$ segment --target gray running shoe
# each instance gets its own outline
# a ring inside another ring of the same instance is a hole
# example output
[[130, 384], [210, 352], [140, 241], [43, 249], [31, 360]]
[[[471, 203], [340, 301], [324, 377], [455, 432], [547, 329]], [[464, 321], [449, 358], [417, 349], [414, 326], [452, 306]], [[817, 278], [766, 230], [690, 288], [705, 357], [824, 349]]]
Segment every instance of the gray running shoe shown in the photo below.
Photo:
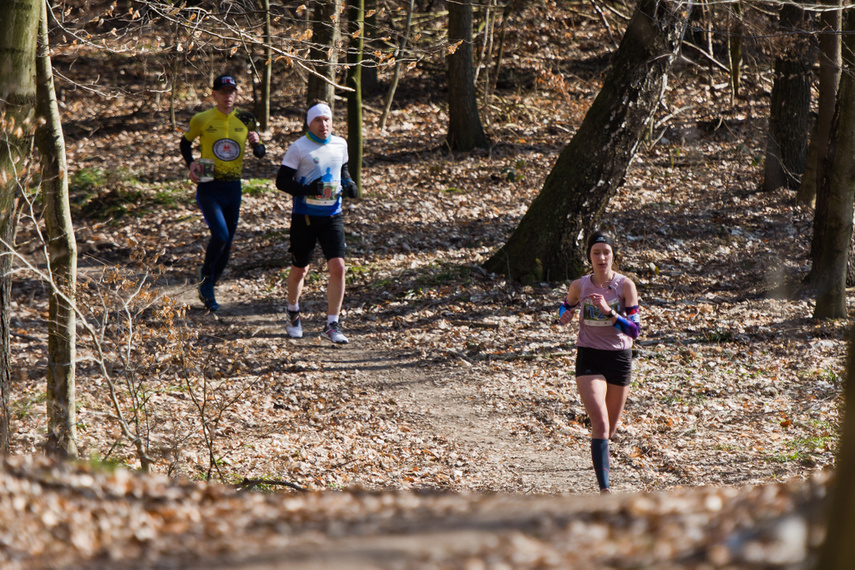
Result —
[[323, 331], [322, 336], [327, 338], [337, 344], [344, 344], [348, 343], [348, 339], [342, 334], [339, 322], [335, 321], [334, 322], [326, 324]]
[[290, 338], [302, 338], [303, 334], [301, 323], [300, 311], [295, 311], [287, 310], [287, 316], [286, 331]]

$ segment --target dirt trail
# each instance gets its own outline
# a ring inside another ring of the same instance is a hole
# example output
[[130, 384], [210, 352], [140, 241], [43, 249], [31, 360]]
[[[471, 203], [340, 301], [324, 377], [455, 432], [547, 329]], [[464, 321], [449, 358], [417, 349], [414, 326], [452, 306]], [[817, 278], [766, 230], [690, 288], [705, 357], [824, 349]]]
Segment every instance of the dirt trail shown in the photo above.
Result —
[[[377, 347], [370, 335], [361, 336], [358, 329], [344, 329], [350, 341], [347, 345], [333, 345], [320, 337], [320, 324], [304, 318], [304, 338], [297, 340], [287, 338], [283, 318], [284, 307], [245, 298], [239, 285], [226, 282], [218, 288], [218, 300], [223, 308], [206, 317], [228, 330], [238, 328], [242, 337], [255, 339], [259, 346], [305, 354], [309, 359], [322, 364], [328, 373], [355, 372], [360, 381], [395, 402], [400, 410], [423, 432], [444, 438], [459, 453], [461, 466], [476, 464], [482, 481], [491, 481], [492, 485], [523, 493], [596, 493], [595, 481], [591, 471], [586, 439], [568, 438], [568, 446], [558, 446], [535, 433], [524, 438], [510, 432], [507, 426], [513, 422], [511, 413], [497, 410], [486, 401], [483, 375], [467, 374], [466, 367], [456, 368], [421, 359], [414, 350], [392, 351]], [[195, 289], [187, 284], [163, 290], [190, 306], [193, 313], [203, 314]]]

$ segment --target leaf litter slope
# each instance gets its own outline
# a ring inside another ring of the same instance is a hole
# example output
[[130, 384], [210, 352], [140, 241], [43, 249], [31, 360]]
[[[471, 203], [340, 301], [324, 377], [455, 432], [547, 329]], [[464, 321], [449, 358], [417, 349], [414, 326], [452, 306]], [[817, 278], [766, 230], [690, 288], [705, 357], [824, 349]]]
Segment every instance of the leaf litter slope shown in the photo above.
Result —
[[[155, 471], [198, 478], [209, 468], [199, 415], [188, 392], [207, 386], [213, 396], [229, 402], [217, 427], [214, 451], [226, 483], [254, 477], [288, 481], [309, 489], [496, 491], [533, 494], [586, 494], [596, 491], [588, 454], [588, 428], [572, 382], [575, 331], [555, 326], [555, 311], [567, 284], [516, 285], [477, 268], [505, 240], [533, 198], [597, 88], [597, 76], [576, 69], [570, 82], [541, 70], [549, 88], [524, 94], [505, 93], [496, 103], [507, 120], [494, 122], [492, 151], [450, 156], [437, 150], [446, 121], [439, 101], [411, 98], [392, 117], [387, 133], [376, 132], [377, 115], [366, 114], [365, 199], [345, 206], [350, 266], [343, 321], [352, 343], [337, 348], [317, 338], [324, 315], [324, 275], [311, 276], [303, 302], [307, 339], [288, 340], [283, 322], [289, 200], [275, 191], [246, 193], [232, 263], [217, 293], [223, 308], [215, 317], [200, 311], [192, 277], [201, 259], [204, 228], [186, 181], [165, 188], [148, 181], [183, 179], [175, 132], [158, 122], [142, 130], [95, 132], [69, 141], [69, 161], [81, 168], [106, 161], [127, 166], [143, 182], [126, 184], [136, 198], [119, 221], [88, 220], [77, 223], [87, 290], [101, 267], [115, 268], [132, 280], [160, 265], [157, 288], [191, 309], [175, 321], [160, 306], [140, 313], [133, 352], [136, 377], [144, 377]], [[745, 82], [754, 91], [732, 109], [716, 109], [689, 71], [673, 79], [662, 115], [682, 109], [659, 144], [643, 147], [603, 219], [622, 241], [621, 270], [637, 279], [643, 308], [644, 330], [635, 361], [635, 384], [612, 453], [612, 479], [619, 492], [670, 490], [678, 487], [747, 486], [802, 479], [831, 465], [837, 443], [845, 324], [811, 321], [812, 301], [792, 291], [807, 269], [811, 212], [795, 205], [790, 192], [755, 193], [762, 171], [755, 159], [763, 154], [764, 85]], [[23, 279], [15, 283], [15, 356], [18, 363], [15, 453], [36, 453], [45, 424], [39, 402], [43, 391], [46, 297], [38, 282]], [[136, 464], [132, 452], [122, 446], [96, 370], [83, 360], [77, 370], [81, 453]], [[249, 176], [265, 179], [268, 190], [284, 150], [302, 128], [299, 115], [275, 117], [265, 162], [248, 161]], [[106, 113], [111, 103], [88, 100], [84, 110]], [[177, 329], [183, 330], [181, 358], [174, 349]], [[25, 223], [21, 243], [33, 234]], [[81, 357], [92, 349], [82, 340]]]
[[608, 497], [459, 493], [368, 492], [289, 494], [238, 493], [227, 487], [171, 480], [159, 475], [141, 477], [124, 470], [109, 472], [68, 465], [53, 465], [40, 458], [9, 457], [0, 473], [0, 504], [4, 518], [4, 568], [283, 568], [567, 568], [638, 567], [675, 568], [720, 567], [806, 568], [805, 535], [816, 521], [825, 486], [822, 481], [786, 486], [680, 489], [660, 494], [627, 494]]

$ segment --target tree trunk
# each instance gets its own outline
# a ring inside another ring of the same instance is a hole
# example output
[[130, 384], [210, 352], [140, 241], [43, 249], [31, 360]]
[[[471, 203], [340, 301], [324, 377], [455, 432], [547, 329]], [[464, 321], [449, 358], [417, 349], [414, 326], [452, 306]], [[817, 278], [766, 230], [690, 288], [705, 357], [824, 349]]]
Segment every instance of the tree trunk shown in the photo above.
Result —
[[855, 230], [850, 239], [849, 250], [847, 256], [847, 267], [845, 284], [847, 288], [855, 286]]
[[502, 19], [502, 23], [500, 28], [497, 55], [493, 70], [492, 78], [484, 98], [485, 102], [485, 108], [489, 108], [490, 101], [490, 97], [496, 87], [502, 66], [505, 50], [505, 45], [507, 26], [512, 11], [515, 7], [515, 3], [512, 1], [507, 3], [503, 11]]
[[[855, 174], [852, 157], [855, 152], [855, 77], [855, 58], [852, 51], [855, 47], [855, 38], [851, 35], [844, 35], [844, 72], [841, 77], [838, 93], [837, 108], [832, 126], [829, 149], [830, 165], [826, 176], [823, 180], [823, 192], [828, 194], [827, 205], [823, 208], [824, 222], [818, 258], [813, 258], [813, 277], [818, 292], [814, 314], [814, 318], [843, 318], [847, 316], [845, 288], [848, 254], [852, 235], [853, 213], [853, 196], [855, 192]], [[847, 32], [855, 32], [855, 12], [850, 11], [847, 17]], [[816, 231], [820, 210], [818, 206], [815, 216], [814, 227]]]
[[[735, 105], [738, 99], [741, 80], [741, 72], [743, 60], [743, 43], [744, 27], [742, 23], [743, 15], [743, 8], [741, 0], [733, 4], [732, 8], [733, 20], [734, 24], [729, 30], [727, 41], [728, 45], [728, 55], [730, 74], [731, 98], [731, 102]], [[715, 53], [711, 49], [709, 53]]]
[[37, 111], [41, 123], [36, 132], [36, 140], [41, 156], [45, 224], [48, 243], [49, 268], [52, 281], [49, 303], [47, 387], [47, 404], [48, 429], [46, 451], [49, 455], [65, 458], [77, 458], [75, 385], [76, 321], [74, 307], [76, 285], [77, 251], [70, 211], [68, 191], [68, 175], [62, 126], [55, 94], [49, 46], [46, 2], [42, 2], [36, 66], [37, 70]]
[[395, 55], [395, 65], [392, 80], [386, 95], [383, 111], [379, 123], [379, 129], [384, 130], [398, 84], [400, 76], [401, 60], [406, 49], [411, 27], [414, 5], [414, 0], [409, 0], [409, 4], [404, 32], [398, 48]]
[[[807, 181], [808, 171], [803, 179], [803, 184], [808, 184], [808, 188], [800, 189], [798, 199], [807, 204], [811, 198], [809, 187], [811, 183], [815, 184], [815, 207], [810, 257], [812, 261], [812, 267], [804, 282], [810, 287], [819, 288], [821, 284], [818, 276], [819, 264], [825, 239], [827, 220], [829, 209], [829, 185], [823, 181], [831, 167], [832, 124], [835, 119], [836, 107], [842, 67], [843, 67], [841, 33], [828, 33], [821, 36], [819, 114], [811, 145], [816, 147], [815, 167], [816, 171], [815, 178]], [[830, 25], [838, 32], [842, 29], [842, 13], [838, 11], [823, 12], [823, 17], [828, 19], [825, 25]], [[828, 121], [828, 133], [824, 142], [815, 141], [820, 135], [819, 130], [824, 120]], [[848, 275], [855, 271], [855, 265], [850, 263], [847, 272], [847, 285], [855, 284], [855, 275]], [[838, 5], [839, 0], [826, 0], [834, 5]], [[849, 258], [853, 257], [854, 249], [850, 246]]]
[[652, 114], [658, 106], [667, 82], [667, 74], [676, 56], [688, 16], [684, 4], [672, 1], [640, 0], [625, 33], [602, 88], [576, 134], [558, 158], [544, 185], [506, 244], [485, 263], [486, 269], [523, 282], [572, 279], [582, 274], [586, 266], [584, 243], [588, 233], [594, 229], [609, 201], [620, 185]]
[[169, 110], [170, 124], [173, 129], [177, 129], [177, 124], [175, 110], [178, 87], [179, 65], [179, 60], [183, 53], [179, 51], [180, 34], [182, 29], [180, 25], [176, 21], [173, 37], [173, 45], [170, 51], [171, 67], [171, 76], [170, 95]]
[[377, 16], [378, 0], [364, 0], [364, 13], [366, 14], [364, 18], [363, 37], [364, 44], [363, 51], [363, 58], [371, 62], [369, 65], [362, 65], [361, 78], [363, 94], [373, 94], [379, 90], [378, 69], [376, 63], [373, 59], [373, 55], [375, 47], [374, 41], [377, 36]]
[[0, 0], [0, 73], [0, 115], [3, 125], [0, 141], [0, 239], [0, 303], [0, 389], [2, 393], [2, 405], [0, 423], [0, 447], [5, 454], [9, 452], [10, 436], [8, 408], [11, 385], [10, 315], [12, 274], [10, 249], [14, 244], [19, 192], [29, 184], [36, 99], [35, 68], [36, 41], [41, 7], [41, 2], [34, 0]]
[[776, 60], [771, 100], [763, 185], [763, 191], [773, 191], [781, 187], [793, 189], [799, 188], [807, 157], [807, 144], [809, 136], [809, 118], [811, 89], [809, 53], [809, 42], [806, 36], [796, 32], [807, 29], [807, 20], [804, 10], [794, 4], [784, 4], [781, 9], [780, 28], [786, 34], [781, 54]]
[[307, 90], [307, 102], [317, 98], [326, 101], [334, 112], [334, 89], [335, 75], [338, 62], [338, 45], [340, 37], [340, 14], [343, 0], [319, 0], [315, 3], [312, 42], [312, 46], [310, 50], [310, 57], [317, 75], [313, 74], [309, 75]]
[[348, 159], [349, 171], [361, 192], [362, 186], [361, 173], [362, 169], [363, 139], [362, 125], [363, 121], [362, 88], [361, 79], [362, 71], [364, 17], [364, 0], [350, 0], [350, 21], [359, 32], [357, 37], [353, 38], [348, 55], [349, 70], [348, 85], [354, 90], [348, 94], [347, 100], [348, 112], [347, 116], [348, 134]]
[[487, 148], [489, 144], [482, 127], [477, 104], [476, 90], [474, 80], [472, 37], [472, 27], [473, 13], [471, 0], [448, 1], [448, 37], [451, 44], [460, 43], [456, 50], [447, 57], [447, 71], [449, 110], [449, 126], [447, 141], [452, 150], [467, 151], [476, 148]]
[[815, 566], [816, 570], [849, 570], [855, 567], [855, 543], [852, 539], [855, 534], [855, 489], [851, 483], [855, 478], [855, 411], [851, 404], [855, 399], [855, 325], [850, 330], [844, 394], [844, 399], [848, 403], [842, 424], [842, 433], [839, 443], [838, 454], [835, 464], [835, 476], [830, 493], [829, 508], [826, 527], [826, 535]]
[[[825, 161], [842, 65], [840, 28], [841, 30], [841, 10], [830, 10], [821, 13], [819, 29], [819, 79], [818, 114], [809, 144], [807, 161], [804, 175], [797, 196], [798, 203], [813, 205], [818, 198], [817, 193], [822, 186], [822, 178], [825, 172], [823, 167]], [[841, 0], [823, 0], [823, 5], [830, 7], [841, 7]]]
[[261, 0], [262, 16], [264, 20], [264, 48], [263, 53], [264, 61], [261, 67], [261, 79], [259, 103], [255, 113], [259, 123], [259, 128], [263, 132], [268, 130], [270, 121], [270, 108], [272, 73], [271, 23], [270, 10], [270, 0]]

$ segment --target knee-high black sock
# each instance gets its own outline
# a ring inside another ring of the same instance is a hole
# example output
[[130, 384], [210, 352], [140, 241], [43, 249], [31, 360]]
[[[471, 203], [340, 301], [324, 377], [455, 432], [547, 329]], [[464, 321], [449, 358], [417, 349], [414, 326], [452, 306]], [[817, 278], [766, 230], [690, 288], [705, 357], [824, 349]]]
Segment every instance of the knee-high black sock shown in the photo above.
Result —
[[591, 439], [591, 452], [594, 469], [600, 489], [604, 489], [609, 488], [609, 444], [607, 439]]

